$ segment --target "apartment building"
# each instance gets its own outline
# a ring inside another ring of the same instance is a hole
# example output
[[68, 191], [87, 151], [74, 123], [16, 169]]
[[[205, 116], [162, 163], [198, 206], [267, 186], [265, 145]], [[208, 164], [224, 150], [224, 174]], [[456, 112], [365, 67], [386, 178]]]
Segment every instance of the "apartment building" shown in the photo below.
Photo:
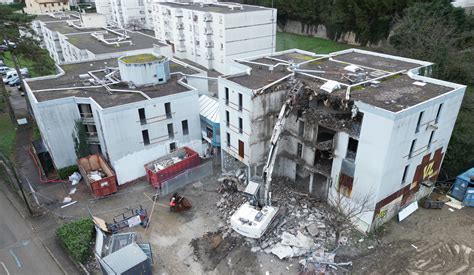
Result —
[[62, 65], [58, 75], [25, 80], [25, 86], [29, 100], [44, 143], [57, 169], [76, 164], [76, 156], [73, 137], [76, 133], [75, 127], [78, 122], [84, 128], [87, 136], [86, 142], [92, 152], [100, 152], [109, 162], [116, 172], [118, 184], [123, 184], [145, 175], [144, 164], [165, 155], [183, 146], [187, 146], [198, 152], [202, 152], [200, 113], [198, 102], [198, 91], [195, 87], [201, 85], [198, 79], [183, 80], [183, 75], [207, 76], [206, 72], [182, 62], [153, 54], [126, 55], [118, 59], [98, 60]]
[[242, 72], [221, 77], [218, 81], [221, 124], [221, 145], [224, 169], [228, 160], [237, 160], [246, 167], [250, 178], [260, 176], [270, 147], [269, 141], [279, 112], [290, 90], [299, 83], [303, 84], [302, 97], [295, 99], [296, 103], [285, 124], [279, 146], [274, 176], [283, 176], [295, 182], [297, 188], [323, 200], [329, 197], [342, 196], [345, 202], [356, 204], [365, 199], [367, 203], [367, 211], [358, 217], [358, 227], [364, 231], [368, 231], [391, 218], [401, 209], [429, 193], [439, 172], [465, 92], [465, 86], [430, 78], [431, 64], [427, 62], [355, 49], [351, 49], [326, 55], [320, 55], [298, 50], [292, 50], [237, 61]]
[[239, 58], [272, 53], [275, 47], [276, 19], [277, 14], [276, 10], [270, 8], [232, 3], [188, 3], [158, 2], [154, 5], [154, 17], [153, 21], [156, 38], [171, 45], [175, 57], [186, 59], [196, 63], [208, 69], [213, 69], [221, 73], [229, 73], [230, 66], [226, 66], [228, 61]]
[[116, 58], [126, 54], [156, 53], [170, 57], [172, 55], [170, 46], [162, 43], [152, 36], [139, 32], [108, 26], [106, 18], [104, 15], [96, 13], [84, 14], [68, 12], [70, 13], [55, 13], [50, 15], [38, 16], [32, 23], [33, 29], [38, 37], [42, 40], [43, 47], [49, 51], [51, 57], [59, 64], [101, 59]]
[[25, 0], [25, 8], [23, 9], [25, 13], [37, 15], [51, 14], [50, 13], [66, 11], [70, 10], [69, 1], [67, 0]]
[[103, 14], [107, 16], [108, 23], [116, 26], [121, 28], [125, 28], [135, 30], [150, 29], [147, 25], [145, 7], [145, 2], [150, 0], [96, 0], [96, 7], [97, 13]]

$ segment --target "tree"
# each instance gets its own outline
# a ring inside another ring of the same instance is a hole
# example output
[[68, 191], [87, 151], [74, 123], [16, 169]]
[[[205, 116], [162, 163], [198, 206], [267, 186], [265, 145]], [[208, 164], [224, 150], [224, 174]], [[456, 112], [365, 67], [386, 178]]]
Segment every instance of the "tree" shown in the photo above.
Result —
[[75, 125], [75, 129], [73, 130], [72, 137], [74, 141], [74, 145], [75, 151], [77, 158], [81, 158], [90, 155], [90, 151], [89, 146], [87, 143], [87, 136], [86, 132], [85, 127], [82, 123], [81, 120], [76, 120]]
[[127, 28], [132, 30], [135, 31], [143, 29], [143, 24], [137, 19], [131, 19], [127, 24]]
[[348, 198], [343, 195], [338, 191], [334, 192], [329, 192], [328, 199], [328, 211], [326, 217], [326, 225], [330, 227], [335, 233], [335, 245], [338, 244], [342, 233], [350, 229], [356, 228], [354, 222], [357, 217], [364, 213], [369, 212], [373, 210], [369, 205], [372, 200], [372, 196], [371, 192], [368, 192], [367, 195], [359, 199], [352, 197], [353, 198]]
[[[472, 59], [472, 51], [469, 55], [469, 48], [474, 47], [473, 28], [473, 20], [467, 16], [462, 9], [453, 7], [448, 1], [438, 0], [431, 3], [417, 3], [406, 9], [403, 16], [397, 22], [389, 39], [389, 44], [397, 54], [417, 59], [426, 60], [435, 63], [433, 69], [433, 74], [436, 78], [440, 78], [445, 80], [461, 82], [473, 81], [472, 75], [472, 70], [468, 69], [473, 63], [466, 62], [465, 58], [470, 55]], [[462, 50], [467, 50], [464, 54]]]

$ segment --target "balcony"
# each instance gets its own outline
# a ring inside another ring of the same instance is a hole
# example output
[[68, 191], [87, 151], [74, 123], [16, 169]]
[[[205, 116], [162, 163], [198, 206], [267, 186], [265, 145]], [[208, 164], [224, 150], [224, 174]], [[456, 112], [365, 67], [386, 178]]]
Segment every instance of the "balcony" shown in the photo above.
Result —
[[204, 21], [205, 22], [212, 22], [213, 20], [211, 15], [207, 15], [203, 17]]
[[205, 34], [208, 35], [212, 35], [213, 33], [213, 32], [212, 28], [205, 28]]
[[205, 47], [209, 48], [213, 48], [214, 44], [212, 41], [208, 41], [205, 43]]
[[87, 132], [86, 135], [87, 133], [86, 142], [89, 144], [100, 144], [99, 138], [98, 137], [97, 132]]
[[81, 120], [82, 124], [92, 125], [95, 124], [94, 117], [93, 119], [93, 114], [91, 113], [80, 113]]
[[215, 57], [211, 54], [206, 54], [206, 59], [209, 60], [213, 60], [214, 58]]
[[182, 10], [176, 10], [175, 12], [175, 16], [178, 17], [183, 17], [183, 13]]
[[178, 30], [180, 30], [184, 29], [184, 24], [182, 23], [177, 23], [176, 27], [177, 27]]

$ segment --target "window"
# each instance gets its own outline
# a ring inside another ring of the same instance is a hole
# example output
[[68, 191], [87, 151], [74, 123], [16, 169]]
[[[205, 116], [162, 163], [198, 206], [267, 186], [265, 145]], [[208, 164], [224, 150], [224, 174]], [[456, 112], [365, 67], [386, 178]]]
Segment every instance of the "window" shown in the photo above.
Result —
[[170, 123], [166, 125], [168, 126], [167, 127], [169, 139], [173, 139], [174, 138], [174, 134], [173, 125], [174, 124]]
[[433, 139], [435, 131], [432, 131], [430, 135], [430, 137], [428, 143], [427, 148], [430, 149]]
[[229, 127], [230, 123], [230, 115], [229, 111], [226, 111], [226, 126]]
[[170, 142], [170, 152], [171, 152], [175, 151], [177, 146], [176, 147], [176, 142], [172, 142], [171, 144]]
[[230, 147], [231, 143], [231, 138], [229, 133], [226, 133], [227, 148], [228, 147]]
[[166, 117], [169, 118], [167, 119], [172, 118], [171, 106], [169, 102], [167, 103], [165, 103], [165, 109]]
[[441, 103], [438, 108], [437, 114], [435, 119], [435, 123], [438, 123], [440, 115], [443, 105], [443, 103]]
[[243, 133], [243, 119], [239, 117], [239, 133]]
[[416, 140], [417, 139], [414, 139], [411, 144], [409, 153], [408, 157], [411, 158], [415, 148]]
[[302, 137], [304, 134], [304, 122], [300, 120], [299, 123], [298, 131], [298, 135]]
[[150, 143], [149, 137], [148, 130], [142, 130], [142, 136], [144, 145], [149, 145]]
[[338, 191], [339, 193], [347, 197], [351, 197], [352, 190], [353, 186], [353, 177], [351, 177], [343, 173], [341, 173], [339, 178], [339, 182]]
[[244, 158], [245, 155], [244, 150], [244, 142], [240, 140], [239, 141], [239, 145], [238, 152], [240, 157], [243, 158]]
[[419, 130], [421, 123], [423, 115], [424, 112], [422, 112], [424, 111], [420, 112], [419, 117], [418, 119], [415, 133], [418, 133], [419, 131]]
[[188, 125], [188, 121], [187, 120], [183, 120], [182, 123], [182, 127], [183, 135], [188, 135], [189, 133]]
[[297, 146], [297, 157], [301, 158], [302, 156], [303, 145], [300, 143], [298, 143]]
[[225, 104], [228, 105], [229, 103], [229, 88], [227, 87], [225, 87]]
[[144, 108], [140, 108], [139, 110], [138, 108], [139, 117], [141, 125], [147, 124], [146, 123], [145, 109]]
[[349, 138], [348, 146], [346, 156], [346, 158], [350, 160], [355, 161], [358, 147], [358, 140], [351, 138]]
[[404, 169], [404, 170], [401, 183], [404, 184], [406, 180], [407, 174], [408, 173], [409, 165], [406, 165]]
[[239, 111], [242, 111], [243, 107], [243, 96], [240, 92], [238, 95], [239, 96], [238, 101], [239, 99]]

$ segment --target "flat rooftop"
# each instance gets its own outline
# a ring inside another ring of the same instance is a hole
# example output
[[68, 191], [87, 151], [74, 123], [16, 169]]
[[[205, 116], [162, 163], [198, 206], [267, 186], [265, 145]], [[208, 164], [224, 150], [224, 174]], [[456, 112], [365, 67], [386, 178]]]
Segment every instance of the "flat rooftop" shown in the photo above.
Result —
[[[60, 16], [42, 15], [36, 15], [34, 19], [32, 20], [38, 20], [44, 22], [64, 21], [71, 20], [79, 19], [79, 13], [72, 11], [65, 11], [64, 14], [66, 16], [58, 17]], [[56, 14], [60, 14], [58, 13], [53, 13]]]
[[[57, 22], [57, 21], [53, 22], [46, 23], [46, 27], [52, 31], [57, 32], [64, 34], [79, 33], [88, 32], [103, 31], [103, 29], [101, 28], [95, 28], [79, 29], [73, 26], [71, 26], [66, 23], [62, 21]], [[81, 20], [77, 19], [77, 23]]]
[[[258, 64], [242, 61], [237, 61], [251, 68], [251, 74], [229, 75], [227, 79], [250, 89], [256, 90], [278, 80], [291, 75], [290, 68], [296, 68], [296, 78], [302, 81], [312, 89], [317, 90], [329, 80], [336, 81], [341, 87], [330, 94], [344, 98], [348, 86], [363, 82], [368, 83], [352, 87], [350, 95], [353, 100], [363, 102], [393, 112], [397, 112], [453, 90], [451, 87], [430, 83], [424, 83], [411, 78], [407, 75], [408, 71], [429, 64], [421, 61], [399, 60], [397, 56], [392, 58], [366, 52], [353, 51], [327, 56], [317, 56], [296, 52], [291, 52], [249, 60]], [[378, 85], [370, 85], [373, 80], [381, 81]], [[349, 71], [347, 66], [355, 67], [357, 71]]]
[[[105, 87], [97, 87], [87, 83], [87, 79], [93, 78], [88, 72], [93, 72], [93, 75], [102, 79], [106, 74], [105, 69], [114, 70], [118, 68], [117, 59], [102, 60], [62, 65], [61, 68], [65, 71], [64, 75], [54, 78], [39, 80], [30, 80], [26, 82], [33, 91], [34, 95], [39, 102], [71, 97], [92, 98], [103, 108], [108, 108], [125, 104], [142, 101], [147, 99], [143, 94], [151, 98], [156, 98], [192, 90], [178, 82], [178, 76], [172, 76], [166, 83], [149, 86], [134, 88], [130, 88], [127, 83], [108, 84], [109, 88], [124, 90], [123, 92], [108, 91]], [[199, 72], [190, 68], [174, 62], [170, 61], [171, 72], [185, 71], [183, 73], [193, 74]], [[119, 72], [114, 76], [119, 80]], [[86, 76], [81, 78], [80, 76]]]
[[[159, 5], [175, 8], [179, 8], [198, 11], [218, 13], [227, 14], [239, 13], [248, 12], [265, 10], [269, 10], [270, 8], [258, 6], [240, 4], [236, 3], [232, 3], [220, 2], [221, 5], [211, 4], [206, 4], [202, 5], [198, 3], [181, 4], [172, 2], [163, 2]], [[233, 8], [221, 4], [228, 4], [235, 7]], [[242, 10], [237, 6], [242, 6], [243, 8]]]
[[[157, 39], [153, 37], [137, 32], [127, 31], [127, 35], [131, 38], [127, 40], [133, 41], [131, 46], [129, 43], [124, 43], [119, 46], [112, 45], [108, 45], [94, 37], [90, 33], [66, 34], [69, 43], [73, 45], [82, 50], [88, 50], [95, 54], [104, 54], [114, 52], [132, 51], [133, 50], [153, 48], [154, 44], [162, 46], [167, 46], [161, 42]], [[109, 32], [107, 37], [106, 35], [105, 38], [111, 38], [118, 35]], [[105, 32], [105, 29], [100, 30]]]

